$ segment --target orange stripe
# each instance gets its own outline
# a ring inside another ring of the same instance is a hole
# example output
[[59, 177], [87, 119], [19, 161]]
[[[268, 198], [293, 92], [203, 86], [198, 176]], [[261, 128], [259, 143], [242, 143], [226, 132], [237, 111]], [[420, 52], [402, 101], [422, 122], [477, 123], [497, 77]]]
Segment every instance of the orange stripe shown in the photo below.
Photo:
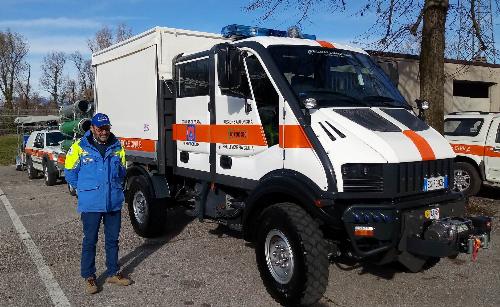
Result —
[[[262, 125], [200, 125], [198, 124], [194, 126], [194, 141], [198, 142], [245, 145], [268, 146]], [[279, 146], [282, 148], [313, 148], [305, 133], [300, 125], [280, 125], [279, 138]], [[173, 134], [172, 139], [176, 141], [188, 141], [188, 125], [182, 124], [173, 124]]]
[[460, 144], [451, 144], [452, 147], [456, 154], [457, 153], [458, 153], [474, 155], [484, 157], [482, 156], [493, 157], [500, 157], [500, 152], [496, 152], [492, 150], [495, 147], [489, 146], [476, 145]]
[[421, 136], [414, 131], [410, 130], [404, 130], [403, 133], [406, 136], [412, 141], [417, 148], [420, 153], [422, 160], [435, 160], [436, 158], [434, 153], [431, 147], [427, 141]]
[[283, 148], [313, 148], [307, 137], [303, 129], [300, 125], [280, 125], [279, 138], [279, 146]]
[[336, 47], [331, 43], [326, 41], [322, 41], [318, 40], [317, 42], [323, 47], [325, 48], [329, 48], [333, 49]]
[[64, 166], [65, 160], [65, 156], [61, 154], [61, 155], [58, 156], [58, 160], [56, 161], [60, 164], [63, 164]]
[[119, 138], [122, 145], [125, 150], [137, 151], [150, 152], [155, 152], [156, 150], [156, 141], [147, 139], [133, 138]]
[[[189, 129], [194, 129], [194, 133], [192, 137], [194, 142], [216, 143], [227, 144], [249, 145], [262, 146], [268, 146], [265, 138], [264, 131], [261, 125], [205, 125], [197, 124], [192, 128]], [[173, 140], [180, 141], [187, 141], [191, 138], [188, 135], [188, 125], [184, 124], [173, 124]]]

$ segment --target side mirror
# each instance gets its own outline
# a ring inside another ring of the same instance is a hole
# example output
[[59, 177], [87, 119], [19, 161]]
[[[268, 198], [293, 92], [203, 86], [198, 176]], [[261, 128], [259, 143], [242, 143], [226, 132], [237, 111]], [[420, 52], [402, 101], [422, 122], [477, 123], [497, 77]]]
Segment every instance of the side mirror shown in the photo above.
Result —
[[236, 91], [240, 87], [241, 83], [241, 69], [243, 66], [243, 59], [242, 54], [238, 48], [229, 44], [224, 44], [219, 47], [217, 54], [217, 63], [218, 61], [217, 70], [218, 74], [219, 86], [222, 90]]
[[417, 105], [417, 107], [419, 111], [418, 118], [420, 118], [422, 120], [426, 119], [425, 118], [425, 110], [428, 110], [430, 106], [430, 103], [426, 100], [416, 99], [415, 101]]
[[34, 147], [39, 148], [43, 148], [43, 143], [39, 141], [35, 141], [37, 142], [34, 142]]

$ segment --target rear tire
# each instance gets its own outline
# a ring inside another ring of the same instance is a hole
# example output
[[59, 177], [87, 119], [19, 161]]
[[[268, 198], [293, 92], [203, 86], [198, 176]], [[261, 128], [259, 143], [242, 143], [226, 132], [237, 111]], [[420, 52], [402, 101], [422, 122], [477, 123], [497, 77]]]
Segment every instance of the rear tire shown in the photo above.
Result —
[[138, 176], [132, 177], [130, 187], [127, 193], [127, 201], [129, 214], [132, 225], [136, 233], [142, 237], [150, 238], [160, 235], [165, 226], [167, 216], [166, 205], [161, 202], [166, 200], [164, 199], [155, 199], [146, 176]]
[[28, 178], [31, 179], [35, 179], [39, 177], [39, 174], [37, 170], [33, 167], [33, 163], [31, 158], [29, 157], [28, 156], [27, 163], [27, 168]]
[[481, 187], [481, 179], [479, 174], [475, 167], [469, 163], [465, 162], [456, 162], [454, 172], [454, 190], [462, 192], [467, 197], [476, 195], [479, 191]]
[[47, 186], [53, 186], [56, 182], [58, 178], [58, 176], [57, 171], [56, 171], [52, 161], [48, 160], [50, 161], [46, 161], [43, 165], [43, 169], [44, 181]]
[[326, 244], [318, 225], [306, 211], [292, 203], [280, 203], [267, 208], [261, 215], [257, 233], [256, 258], [261, 277], [269, 293], [280, 303], [284, 305], [308, 305], [317, 302], [323, 295], [328, 284], [329, 264]]

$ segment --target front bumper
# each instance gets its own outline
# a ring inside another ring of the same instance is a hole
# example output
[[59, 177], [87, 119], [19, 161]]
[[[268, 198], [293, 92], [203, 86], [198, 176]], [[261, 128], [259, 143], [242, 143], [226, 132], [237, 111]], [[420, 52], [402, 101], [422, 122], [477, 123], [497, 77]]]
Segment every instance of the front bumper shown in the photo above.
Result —
[[[388, 203], [368, 204], [370, 203], [350, 205], [343, 211], [342, 219], [354, 256], [361, 258], [368, 257], [390, 253], [393, 261], [399, 254], [405, 254], [423, 258], [455, 256], [459, 253], [473, 253], [478, 247], [487, 248], [489, 244], [489, 232], [491, 228], [491, 219], [485, 217], [463, 218], [465, 211], [465, 200], [461, 194], [447, 193], [439, 196], [408, 199]], [[385, 262], [391, 261], [390, 257], [386, 257]]]

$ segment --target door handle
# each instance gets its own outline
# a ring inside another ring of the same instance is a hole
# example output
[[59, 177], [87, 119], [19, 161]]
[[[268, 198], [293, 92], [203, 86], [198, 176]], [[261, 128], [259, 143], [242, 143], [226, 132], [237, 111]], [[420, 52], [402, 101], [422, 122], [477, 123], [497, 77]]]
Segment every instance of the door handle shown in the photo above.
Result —
[[220, 166], [224, 169], [230, 169], [232, 166], [232, 161], [231, 157], [224, 155], [223, 154], [220, 158]]

